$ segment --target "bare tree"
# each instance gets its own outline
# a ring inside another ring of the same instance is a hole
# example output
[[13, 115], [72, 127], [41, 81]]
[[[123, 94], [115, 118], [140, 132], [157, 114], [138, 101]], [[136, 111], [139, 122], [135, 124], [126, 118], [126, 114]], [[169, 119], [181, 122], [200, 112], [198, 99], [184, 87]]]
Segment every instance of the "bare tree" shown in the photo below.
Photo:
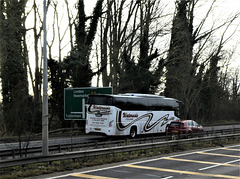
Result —
[[233, 101], [237, 101], [240, 102], [240, 82], [239, 78], [240, 79], [239, 77], [240, 73], [238, 68], [234, 73], [234, 75], [232, 79], [232, 99]]
[[[164, 17], [161, 5], [161, 1], [157, 0], [139, 1], [132, 1], [128, 2], [124, 0], [119, 1], [108, 1], [106, 7], [106, 12], [102, 18], [101, 33], [101, 66], [108, 65], [108, 67], [102, 72], [103, 83], [104, 87], [109, 85], [113, 86], [115, 92], [125, 90], [119, 88], [124, 81], [135, 86], [132, 91], [142, 91], [149, 92], [152, 81], [146, 78], [154, 75], [150, 73], [149, 68], [154, 69], [151, 71], [157, 71], [152, 67], [154, 66], [158, 68], [159, 60], [155, 59], [158, 56], [156, 44], [158, 37], [165, 33], [161, 23], [157, 23]], [[125, 68], [128, 63], [123, 61], [128, 58], [133, 66], [134, 64], [138, 69], [135, 73], [135, 77], [141, 78], [142, 84], [137, 86], [131, 82], [137, 80], [129, 77], [131, 76], [126, 74]], [[139, 86], [146, 86], [144, 90]], [[153, 58], [156, 61], [153, 63]], [[127, 78], [130, 81], [126, 81]], [[123, 77], [125, 80], [121, 79]]]
[[71, 49], [72, 51], [74, 46], [73, 39], [74, 39], [73, 36], [73, 26], [75, 23], [75, 19], [71, 13], [69, 8], [69, 4], [67, 0], [65, 0], [65, 3], [67, 8], [68, 20], [69, 34]]
[[[218, 65], [221, 58], [221, 54], [223, 47], [233, 35], [226, 36], [226, 33], [234, 21], [238, 18], [238, 14], [218, 24], [213, 23], [208, 30], [204, 30], [204, 26], [211, 13], [213, 13], [213, 7], [216, 2], [215, 0], [212, 3], [204, 17], [197, 26], [193, 27], [194, 17], [194, 10], [197, 8], [196, 5], [199, 1], [190, 1], [178, 0], [176, 3], [177, 10], [173, 20], [173, 24], [168, 59], [167, 68], [165, 96], [175, 97], [182, 100], [185, 104], [185, 118], [196, 118], [197, 110], [208, 105], [200, 105], [204, 100], [200, 102], [198, 98], [201, 98], [200, 93], [204, 96], [203, 92], [205, 93], [212, 94], [214, 90], [219, 89], [219, 96], [222, 91], [221, 91], [218, 80], [218, 75], [219, 69]], [[212, 108], [217, 99], [216, 95], [213, 95], [204, 101], [212, 100], [209, 109]], [[223, 32], [219, 38], [213, 44], [214, 33], [223, 29]], [[202, 79], [204, 75], [205, 83]]]

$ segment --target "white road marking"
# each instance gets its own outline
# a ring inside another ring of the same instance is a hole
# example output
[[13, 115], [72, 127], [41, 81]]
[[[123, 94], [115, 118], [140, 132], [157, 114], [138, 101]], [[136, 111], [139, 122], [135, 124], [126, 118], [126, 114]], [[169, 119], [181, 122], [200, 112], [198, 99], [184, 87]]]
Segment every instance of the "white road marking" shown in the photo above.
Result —
[[170, 177], [160, 178], [163, 179], [169, 179], [174, 177], [172, 176], [168, 176]]
[[240, 161], [240, 159], [236, 159], [238, 160], [231, 161], [224, 163], [220, 164], [207, 167], [199, 169], [201, 171], [213, 168], [220, 166], [224, 166], [222, 165], [227, 164], [238, 162]]
[[159, 178], [160, 176], [159, 175], [145, 174], [143, 175], [147, 176], [152, 177], [160, 179], [169, 179], [174, 177], [172, 176], [165, 177], [163, 178]]

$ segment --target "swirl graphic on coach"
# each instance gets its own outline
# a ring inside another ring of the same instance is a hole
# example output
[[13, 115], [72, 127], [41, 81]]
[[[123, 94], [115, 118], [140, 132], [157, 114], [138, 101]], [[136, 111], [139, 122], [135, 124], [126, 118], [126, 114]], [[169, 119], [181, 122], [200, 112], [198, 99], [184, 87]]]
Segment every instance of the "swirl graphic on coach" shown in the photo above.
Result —
[[141, 116], [128, 123], [127, 125], [123, 125], [121, 115], [122, 112], [120, 110], [119, 115], [117, 121], [117, 126], [118, 130], [122, 131], [125, 130], [131, 126], [138, 121], [144, 118], [149, 118], [146, 120], [152, 120], [153, 115], [152, 113], [148, 113]]

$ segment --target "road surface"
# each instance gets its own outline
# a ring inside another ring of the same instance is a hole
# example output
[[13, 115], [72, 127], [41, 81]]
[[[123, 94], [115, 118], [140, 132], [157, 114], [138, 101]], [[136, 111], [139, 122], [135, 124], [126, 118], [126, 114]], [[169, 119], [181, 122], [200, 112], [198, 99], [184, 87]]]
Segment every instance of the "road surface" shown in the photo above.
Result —
[[154, 159], [142, 161], [134, 163], [128, 163], [115, 166], [88, 171], [83, 171], [80, 173], [70, 173], [66, 175], [53, 177], [47, 179], [84, 179], [88, 178], [101, 179], [163, 179], [188, 179], [219, 178], [236, 179], [240, 179], [240, 145], [236, 145], [234, 146], [229, 146], [225, 147], [206, 150], [201, 150], [193, 152], [176, 155], [172, 155]]

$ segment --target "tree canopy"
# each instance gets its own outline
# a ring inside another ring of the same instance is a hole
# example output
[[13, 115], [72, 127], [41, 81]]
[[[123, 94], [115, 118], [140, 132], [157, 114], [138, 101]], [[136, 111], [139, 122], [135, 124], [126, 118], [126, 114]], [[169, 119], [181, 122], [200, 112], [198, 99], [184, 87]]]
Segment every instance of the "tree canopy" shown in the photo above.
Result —
[[[183, 0], [170, 1], [175, 7], [170, 6], [163, 0], [130, 1], [122, 0], [101, 0], [95, 1], [91, 13], [88, 12], [89, 8], [84, 0], [68, 1], [47, 0], [48, 20], [48, 73], [50, 93], [49, 99], [50, 129], [68, 127], [69, 123], [63, 120], [64, 88], [71, 87], [87, 87], [101, 84], [105, 86], [112, 86], [114, 93], [134, 92], [139, 93], [154, 93], [176, 98], [184, 102], [185, 119], [193, 119], [199, 122], [212, 123], [230, 118], [234, 121], [239, 120], [240, 94], [239, 69], [230, 73], [230, 63], [236, 58], [235, 54], [236, 46], [230, 50], [226, 48], [227, 43], [231, 41], [239, 28], [239, 13], [230, 14], [226, 17], [214, 17], [219, 7], [216, 0], [210, 1], [206, 7], [200, 0], [187, 1]], [[16, 0], [0, 0], [0, 53], [2, 96], [2, 117], [0, 131], [14, 132], [19, 134], [24, 132], [38, 130], [40, 123], [42, 97], [41, 93], [42, 89], [42, 33], [43, 23], [41, 7], [38, 1]], [[205, 14], [199, 14], [198, 10], [204, 8]]]

